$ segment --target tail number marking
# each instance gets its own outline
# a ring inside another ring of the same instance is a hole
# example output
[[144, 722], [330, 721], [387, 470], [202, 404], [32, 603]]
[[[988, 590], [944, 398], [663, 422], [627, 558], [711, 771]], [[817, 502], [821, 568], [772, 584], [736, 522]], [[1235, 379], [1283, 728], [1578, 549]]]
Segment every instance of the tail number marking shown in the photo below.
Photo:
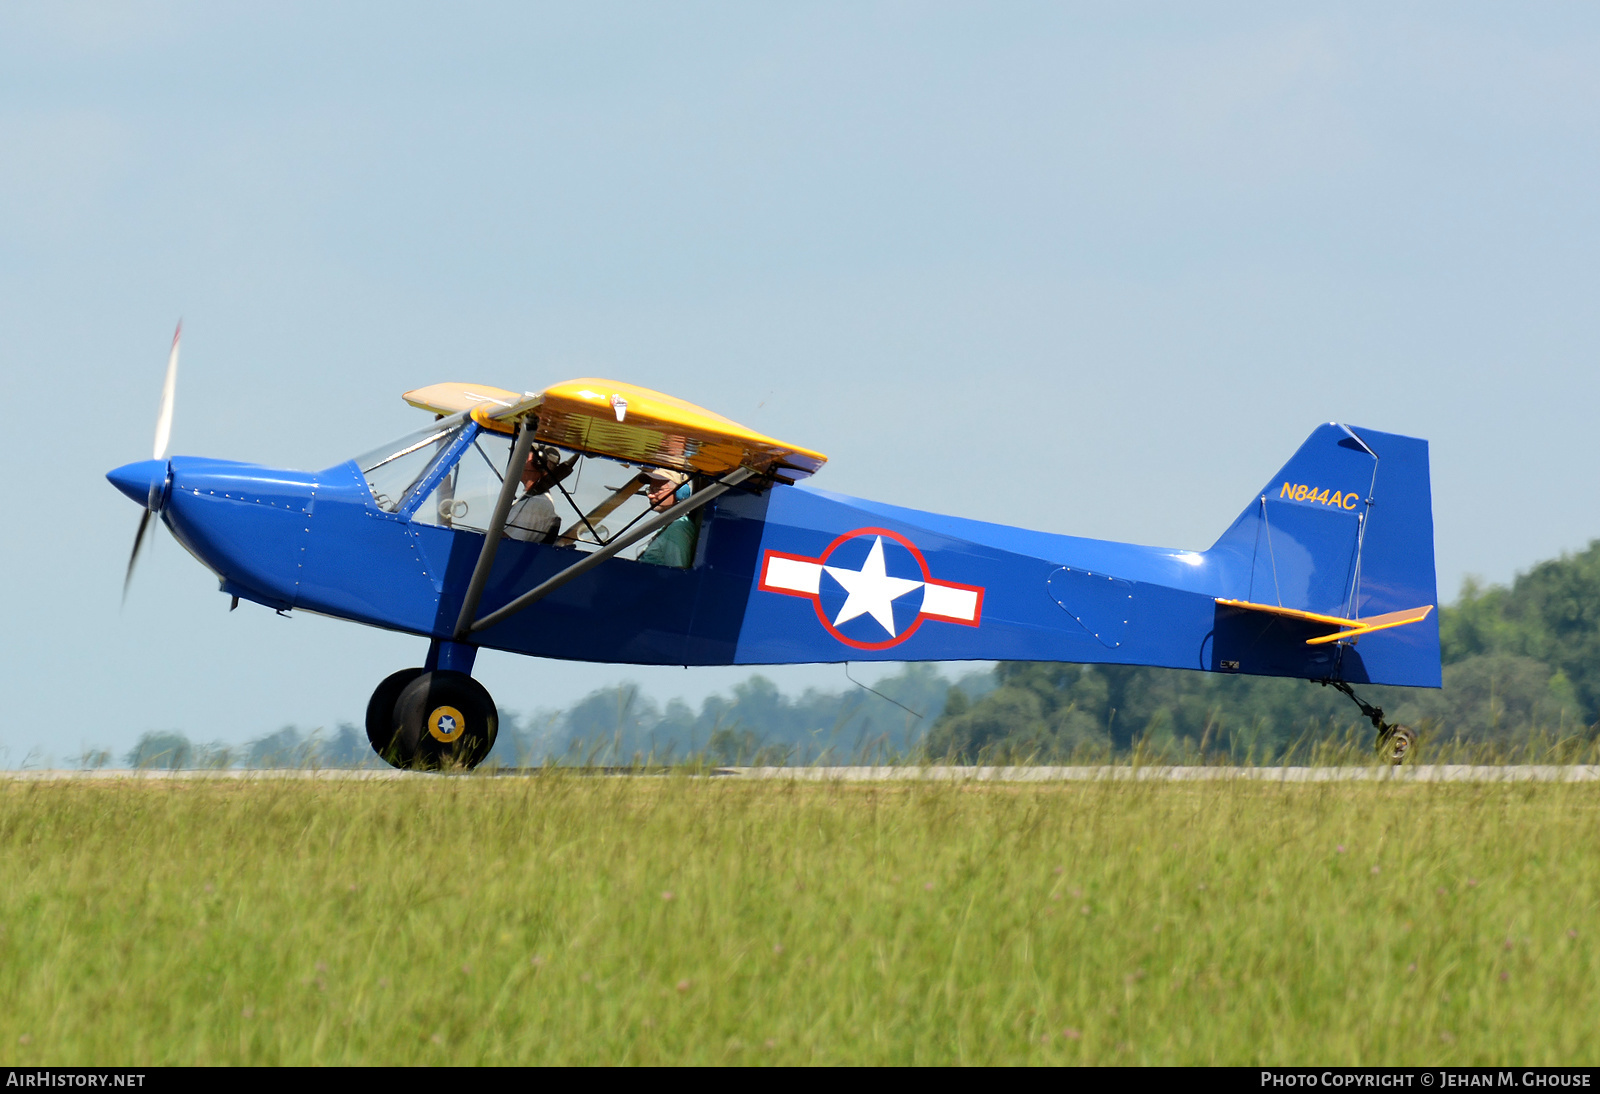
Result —
[[1359, 502], [1359, 496], [1356, 491], [1340, 492], [1331, 492], [1326, 488], [1319, 489], [1306, 484], [1295, 484], [1284, 482], [1280, 491], [1279, 498], [1338, 508], [1345, 510], [1355, 510]]

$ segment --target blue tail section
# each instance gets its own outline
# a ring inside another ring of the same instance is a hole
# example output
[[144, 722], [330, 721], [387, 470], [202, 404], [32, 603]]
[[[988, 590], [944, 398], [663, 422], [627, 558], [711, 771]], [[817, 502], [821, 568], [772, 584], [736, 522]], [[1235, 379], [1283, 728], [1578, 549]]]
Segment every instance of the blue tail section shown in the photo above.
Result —
[[[1206, 554], [1216, 562], [1226, 598], [1347, 618], [1363, 618], [1437, 603], [1428, 448], [1424, 440], [1330, 423], [1317, 429]], [[1358, 643], [1321, 648], [1334, 662], [1321, 667], [1304, 663], [1320, 655], [1294, 640], [1302, 629], [1292, 621], [1219, 610], [1217, 635], [1218, 661], [1238, 662], [1242, 670], [1285, 675], [1328, 675], [1352, 681], [1435, 687], [1441, 685], [1437, 613], [1418, 623], [1363, 637]]]

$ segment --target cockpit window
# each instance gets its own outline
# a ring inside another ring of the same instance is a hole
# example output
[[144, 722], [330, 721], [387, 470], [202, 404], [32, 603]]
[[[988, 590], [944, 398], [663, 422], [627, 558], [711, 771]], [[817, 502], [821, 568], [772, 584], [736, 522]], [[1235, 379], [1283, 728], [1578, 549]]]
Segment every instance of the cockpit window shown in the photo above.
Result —
[[[390, 513], [408, 513], [412, 522], [481, 533], [487, 531], [512, 451], [512, 437], [476, 427], [465, 414], [459, 414], [356, 458], [378, 507]], [[510, 537], [588, 552], [612, 542], [650, 515], [646, 481], [650, 468], [541, 444], [535, 448], [539, 462], [549, 470], [530, 499], [519, 486], [507, 533]], [[620, 557], [636, 559], [649, 548], [650, 536], [620, 552]]]
[[[608, 544], [650, 514], [644, 491], [646, 469], [605, 457], [585, 455], [547, 445], [538, 445], [536, 458], [549, 470], [525, 511], [518, 511], [526, 494], [519, 487], [507, 535], [516, 538], [586, 552]], [[512, 437], [489, 431], [480, 431], [462, 450], [453, 468], [433, 485], [429, 496], [412, 510], [413, 522], [485, 533], [490, 522], [511, 453]], [[620, 558], [637, 558], [650, 542], [650, 537], [621, 551]], [[454, 435], [436, 442], [448, 448]]]
[[356, 461], [379, 507], [390, 513], [399, 512], [413, 486], [424, 479], [434, 461], [448, 451], [451, 443], [466, 425], [465, 415], [456, 415], [436, 422], [431, 426], [358, 457]]
[[480, 429], [462, 452], [451, 470], [441, 478], [430, 494], [412, 513], [413, 522], [482, 532], [487, 530], [511, 453], [512, 437], [495, 432]]

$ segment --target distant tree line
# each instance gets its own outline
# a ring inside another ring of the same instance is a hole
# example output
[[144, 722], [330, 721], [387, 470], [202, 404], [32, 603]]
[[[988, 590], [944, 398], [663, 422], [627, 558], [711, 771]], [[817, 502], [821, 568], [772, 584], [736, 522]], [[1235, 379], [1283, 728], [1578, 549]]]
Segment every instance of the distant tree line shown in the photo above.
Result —
[[[1267, 762], [1311, 754], [1333, 742], [1362, 743], [1373, 731], [1344, 696], [1304, 681], [1117, 666], [1002, 661], [993, 671], [969, 672], [953, 681], [932, 664], [910, 664], [867, 688], [847, 682], [840, 690], [809, 689], [792, 698], [759, 674], [693, 707], [676, 698], [662, 705], [629, 682], [596, 691], [565, 710], [501, 711], [499, 739], [489, 761], [504, 766], [700, 762], [734, 765], [950, 760], [959, 763], [1092, 760], [1136, 753], [1179, 760], [1231, 758]], [[1597, 539], [1584, 552], [1541, 563], [1503, 588], [1466, 581], [1457, 602], [1440, 610], [1444, 685], [1442, 691], [1372, 687], [1361, 690], [1391, 717], [1421, 730], [1427, 742], [1503, 756], [1539, 748], [1593, 748], [1600, 722], [1600, 544]], [[380, 766], [359, 726], [340, 724], [330, 733], [286, 727], [241, 746], [192, 743], [178, 731], [148, 732], [123, 759], [131, 767], [198, 768], [349, 767]], [[86, 767], [111, 762], [104, 752], [84, 756]]]
[[675, 698], [662, 707], [631, 683], [596, 691], [566, 711], [543, 711], [510, 723], [502, 712], [501, 739], [492, 755], [531, 764], [549, 760], [588, 764], [667, 763], [695, 759], [715, 764], [766, 765], [895, 761], [913, 754], [952, 696], [976, 700], [995, 685], [991, 671], [969, 672], [953, 683], [934, 664], [906, 664], [898, 672], [867, 687], [848, 683], [843, 690], [808, 689], [795, 698], [783, 694], [771, 680], [758, 674], [732, 687], [730, 695], [710, 695], [697, 711]]
[[[295, 768], [345, 768], [386, 766], [372, 751], [363, 729], [342, 723], [329, 735], [319, 730], [305, 733], [290, 725], [241, 745], [230, 745], [222, 742], [192, 743], [185, 734], [175, 731], [148, 731], [122, 759], [128, 767], [164, 769]], [[98, 751], [86, 755], [81, 766], [102, 768], [113, 758], [108, 752]]]
[[[758, 674], [702, 702], [697, 710], [677, 698], [663, 706], [629, 682], [597, 690], [567, 709], [547, 709], [524, 714], [502, 708], [497, 742], [487, 762], [509, 767], [546, 764], [629, 765], [645, 763], [786, 764], [893, 761], [911, 755], [952, 694], [975, 700], [995, 685], [991, 671], [970, 672], [954, 683], [932, 664], [910, 664], [868, 688], [847, 682], [840, 690], [808, 689], [797, 696], [786, 696], [771, 680]], [[332, 734], [286, 727], [241, 746], [193, 743], [178, 731], [147, 732], [122, 759], [128, 767], [186, 769], [384, 767], [371, 750], [363, 728], [341, 723]], [[102, 766], [112, 759], [104, 752], [86, 755], [84, 766]]]

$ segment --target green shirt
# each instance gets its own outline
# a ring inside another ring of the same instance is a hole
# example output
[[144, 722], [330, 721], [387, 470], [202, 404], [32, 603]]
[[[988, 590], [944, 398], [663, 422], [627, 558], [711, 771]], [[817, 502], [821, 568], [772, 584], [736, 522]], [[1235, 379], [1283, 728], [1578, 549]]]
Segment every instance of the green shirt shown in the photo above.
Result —
[[692, 514], [688, 514], [671, 522], [654, 537], [639, 557], [639, 561], [678, 568], [688, 568], [691, 564], [697, 531]]

